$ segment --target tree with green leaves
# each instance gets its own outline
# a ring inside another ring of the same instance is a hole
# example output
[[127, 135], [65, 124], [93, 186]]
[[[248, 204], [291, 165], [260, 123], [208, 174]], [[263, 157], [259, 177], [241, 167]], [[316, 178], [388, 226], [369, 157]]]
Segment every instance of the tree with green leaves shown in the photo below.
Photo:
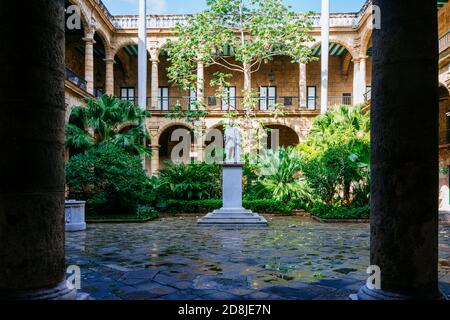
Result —
[[149, 115], [148, 111], [142, 110], [136, 105], [129, 101], [125, 101], [113, 96], [105, 95], [98, 98], [85, 100], [87, 106], [77, 106], [71, 111], [69, 122], [66, 126], [66, 147], [75, 153], [82, 153], [94, 146], [108, 142], [113, 144], [122, 148], [131, 154], [140, 155], [151, 156], [151, 150], [145, 145], [145, 141], [148, 141], [150, 137], [145, 126], [145, 118]]
[[[229, 72], [233, 71], [242, 73], [244, 78], [243, 93], [243, 102], [245, 113], [245, 128], [252, 129], [251, 119], [258, 101], [257, 93], [252, 90], [251, 83], [251, 76], [260, 69], [260, 66], [277, 56], [289, 56], [293, 62], [299, 62], [306, 63], [313, 60], [312, 51], [305, 43], [314, 41], [309, 34], [312, 25], [308, 17], [311, 13], [303, 14], [298, 14], [292, 11], [290, 7], [284, 5], [282, 0], [207, 0], [207, 9], [200, 13], [188, 19], [187, 24], [177, 24], [175, 29], [176, 41], [169, 42], [167, 46], [168, 58], [171, 64], [168, 70], [169, 80], [184, 90], [194, 89], [198, 80], [196, 70], [199, 62], [207, 66], [217, 65], [223, 68]], [[210, 85], [219, 85], [219, 95], [222, 86], [226, 85], [226, 77], [220, 72]], [[229, 53], [224, 54], [224, 47], [230, 48]]]

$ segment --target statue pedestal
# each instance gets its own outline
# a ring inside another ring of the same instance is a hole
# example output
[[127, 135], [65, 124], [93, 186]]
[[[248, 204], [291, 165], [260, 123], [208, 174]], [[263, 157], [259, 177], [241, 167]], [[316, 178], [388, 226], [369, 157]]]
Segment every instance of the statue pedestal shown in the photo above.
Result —
[[244, 209], [242, 205], [242, 176], [244, 163], [233, 163], [225, 162], [222, 164], [223, 176], [223, 183], [222, 187], [223, 193], [223, 207], [208, 214], [204, 217], [198, 220], [198, 226], [213, 226], [231, 228], [254, 227], [267, 227], [267, 220], [263, 217], [249, 210]]

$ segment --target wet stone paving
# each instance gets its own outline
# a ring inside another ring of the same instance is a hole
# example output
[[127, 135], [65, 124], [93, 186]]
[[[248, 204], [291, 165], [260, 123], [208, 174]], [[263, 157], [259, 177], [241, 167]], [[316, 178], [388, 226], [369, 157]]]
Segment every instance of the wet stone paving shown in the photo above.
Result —
[[[66, 265], [79, 265], [82, 274], [81, 289], [94, 299], [105, 300], [130, 299], [205, 300], [282, 299], [320, 299], [335, 300], [348, 299], [350, 293], [355, 293], [367, 280], [366, 270], [369, 264], [369, 224], [321, 224], [302, 217], [274, 217], [269, 217], [270, 226], [266, 229], [222, 230], [197, 227], [195, 217], [170, 217], [143, 224], [89, 224], [86, 232], [66, 233]], [[440, 226], [440, 287], [449, 297], [450, 293], [450, 226]]]

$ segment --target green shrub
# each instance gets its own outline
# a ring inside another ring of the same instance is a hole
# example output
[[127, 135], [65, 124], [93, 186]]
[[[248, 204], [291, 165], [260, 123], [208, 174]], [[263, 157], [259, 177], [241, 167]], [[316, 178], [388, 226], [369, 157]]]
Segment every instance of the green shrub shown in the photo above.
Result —
[[294, 209], [291, 203], [277, 200], [273, 199], [259, 199], [255, 200], [243, 200], [243, 206], [247, 209], [251, 210], [258, 213], [268, 213], [288, 215], [292, 214], [293, 209]]
[[368, 206], [370, 197], [370, 115], [362, 104], [354, 107], [342, 106], [335, 106], [326, 113], [316, 118], [306, 141], [298, 147], [304, 159], [303, 173], [309, 185], [313, 191], [314, 198], [305, 205], [312, 214], [342, 217], [356, 218], [364, 217], [369, 214]]
[[[172, 200], [167, 201], [167, 210], [171, 213], [175, 214], [182, 213], [191, 213], [206, 214], [222, 207], [222, 199], [194, 200], [189, 201], [183, 200]], [[292, 213], [293, 209], [292, 205], [271, 199], [259, 199], [257, 200], [244, 200], [243, 203], [244, 208], [251, 210], [258, 213], [262, 213], [281, 214], [288, 215]]]
[[222, 207], [222, 199], [196, 200], [180, 200], [172, 199], [167, 201], [167, 210], [171, 213], [175, 214], [182, 213], [199, 213], [199, 214], [211, 212]]
[[148, 219], [153, 219], [151, 220], [158, 218], [159, 216], [158, 212], [151, 206], [147, 205], [138, 205], [137, 207], [136, 214], [139, 219], [147, 220]]
[[151, 191], [151, 185], [142, 167], [142, 162], [139, 156], [131, 155], [118, 146], [107, 143], [99, 145], [90, 149], [84, 154], [77, 155], [70, 158], [66, 165], [66, 170], [67, 184], [69, 188], [69, 197], [82, 200], [86, 200], [86, 211], [87, 215], [93, 215], [136, 214], [138, 206], [140, 203], [147, 204], [148, 198]]
[[331, 205], [322, 203], [318, 201], [314, 201], [307, 209], [313, 215], [318, 217], [322, 219], [369, 219], [370, 215], [370, 206], [369, 204], [359, 207], [349, 207], [341, 205]]
[[221, 173], [220, 166], [216, 164], [207, 164], [203, 162], [199, 163], [183, 164], [176, 164], [167, 162], [166, 164], [169, 168], [160, 170], [160, 176], [158, 184], [158, 193], [168, 199], [189, 200], [201, 200], [217, 198], [221, 197]]
[[[310, 197], [310, 191], [307, 183], [302, 174], [302, 163], [299, 152], [293, 148], [281, 148], [275, 152], [269, 150], [263, 155], [258, 156], [256, 165], [254, 165], [253, 172], [256, 176], [253, 182], [247, 185], [245, 192], [247, 197], [259, 199], [272, 199], [283, 202], [298, 200]], [[246, 172], [250, 171], [247, 168]]]

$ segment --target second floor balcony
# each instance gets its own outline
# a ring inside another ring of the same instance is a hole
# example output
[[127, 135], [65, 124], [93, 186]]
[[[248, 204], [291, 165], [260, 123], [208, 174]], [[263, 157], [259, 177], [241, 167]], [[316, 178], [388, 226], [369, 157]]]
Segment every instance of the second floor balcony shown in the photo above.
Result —
[[[156, 105], [152, 106], [152, 101], [157, 100], [147, 96], [147, 109], [158, 114], [165, 114], [177, 110], [196, 110], [200, 108], [212, 114], [222, 114], [235, 111], [239, 113], [245, 112], [244, 97], [231, 97], [227, 99], [223, 99], [213, 96], [204, 97], [204, 101], [201, 105], [196, 98], [186, 96], [158, 96]], [[317, 96], [309, 97], [303, 101], [297, 96], [282, 96], [264, 97], [261, 96], [254, 98], [252, 111], [259, 114], [278, 116], [302, 113], [316, 113], [320, 112], [321, 99]], [[350, 94], [341, 96], [328, 96], [328, 106], [339, 105], [353, 105], [353, 98]], [[131, 101], [138, 105], [138, 97], [120, 97], [121, 99]]]

